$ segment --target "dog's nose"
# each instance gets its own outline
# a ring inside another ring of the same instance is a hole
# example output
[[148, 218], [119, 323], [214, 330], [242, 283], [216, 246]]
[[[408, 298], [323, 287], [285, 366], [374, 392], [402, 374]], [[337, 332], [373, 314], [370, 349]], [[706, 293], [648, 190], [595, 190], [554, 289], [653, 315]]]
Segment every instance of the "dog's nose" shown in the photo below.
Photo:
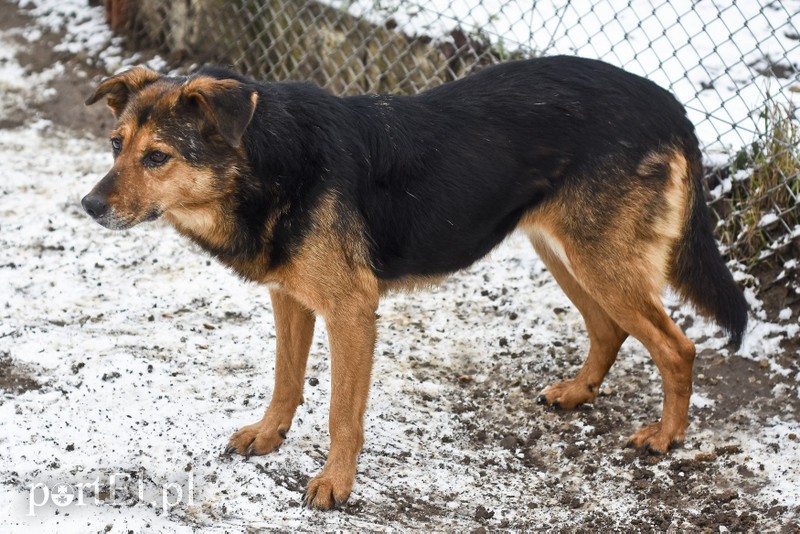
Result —
[[96, 219], [105, 214], [108, 210], [108, 204], [104, 198], [98, 195], [90, 193], [83, 198], [81, 202], [83, 208], [92, 218]]

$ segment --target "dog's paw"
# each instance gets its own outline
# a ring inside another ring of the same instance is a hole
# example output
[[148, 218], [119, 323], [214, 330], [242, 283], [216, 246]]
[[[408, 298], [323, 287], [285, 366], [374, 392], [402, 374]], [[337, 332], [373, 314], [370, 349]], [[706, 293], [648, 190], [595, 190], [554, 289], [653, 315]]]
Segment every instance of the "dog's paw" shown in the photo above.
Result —
[[223, 454], [228, 454], [237, 453], [248, 457], [252, 455], [264, 455], [276, 449], [285, 439], [288, 428], [262, 421], [257, 423], [245, 426], [232, 435]]
[[303, 506], [314, 509], [323, 510], [329, 510], [346, 502], [349, 497], [353, 484], [354, 476], [347, 473], [338, 473], [333, 469], [327, 468], [309, 482], [303, 498]]
[[634, 434], [629, 438], [627, 446], [642, 449], [657, 455], [664, 454], [671, 448], [676, 448], [684, 441], [684, 436], [682, 432], [668, 432], [663, 429], [660, 422], [646, 426]]
[[539, 404], [546, 404], [556, 408], [567, 409], [572, 409], [582, 404], [592, 402], [596, 398], [597, 392], [597, 386], [590, 386], [583, 382], [576, 380], [568, 380], [548, 387], [541, 393], [537, 400]]

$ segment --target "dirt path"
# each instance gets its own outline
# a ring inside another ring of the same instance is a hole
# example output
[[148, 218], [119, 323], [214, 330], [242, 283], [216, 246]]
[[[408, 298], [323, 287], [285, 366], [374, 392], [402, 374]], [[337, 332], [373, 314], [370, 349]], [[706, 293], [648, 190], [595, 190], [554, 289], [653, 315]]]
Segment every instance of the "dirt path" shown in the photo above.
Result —
[[[81, 105], [101, 69], [87, 67], [84, 57], [52, 51], [60, 37], [37, 29], [14, 5], [0, 2], [0, 42], [19, 48], [5, 66], [18, 62], [25, 70], [19, 79], [1, 79], [0, 156], [6, 178], [0, 184], [0, 361], [0, 530], [33, 531], [45, 527], [119, 531], [197, 527], [215, 531], [271, 528], [306, 530], [545, 530], [738, 531], [800, 531], [799, 363], [796, 347], [781, 341], [785, 328], [756, 321], [745, 357], [728, 355], [720, 335], [679, 308], [673, 314], [699, 346], [688, 440], [683, 448], [661, 458], [622, 448], [628, 435], [660, 414], [660, 380], [650, 359], [636, 342], [627, 342], [595, 405], [572, 412], [552, 411], [536, 404], [537, 392], [550, 383], [573, 376], [589, 347], [580, 318], [522, 239], [513, 239], [489, 258], [429, 293], [393, 296], [383, 303], [365, 446], [352, 499], [342, 510], [323, 515], [298, 508], [304, 483], [324, 462], [329, 369], [324, 329], [317, 328], [305, 398], [289, 440], [272, 456], [231, 461], [218, 457], [227, 436], [239, 426], [259, 417], [271, 390], [274, 336], [265, 290], [242, 284], [160, 225], [111, 234], [84, 218], [76, 202], [108, 165], [105, 142], [96, 138], [112, 126], [106, 110]], [[113, 472], [125, 472], [151, 492], [192, 473], [194, 498], [163, 511], [157, 499], [137, 499], [135, 486], [113, 497], [101, 487], [99, 504], [81, 508], [41, 507], [35, 517], [26, 516], [33, 484], [105, 479]]]

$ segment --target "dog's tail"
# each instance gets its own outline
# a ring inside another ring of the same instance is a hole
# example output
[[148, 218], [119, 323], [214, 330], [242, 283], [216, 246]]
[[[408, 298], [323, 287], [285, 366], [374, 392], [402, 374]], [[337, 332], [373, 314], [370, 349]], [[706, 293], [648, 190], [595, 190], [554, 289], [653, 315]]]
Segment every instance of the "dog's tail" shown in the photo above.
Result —
[[693, 303], [701, 314], [714, 319], [730, 335], [730, 341], [739, 349], [747, 323], [748, 305], [741, 290], [736, 284], [721, 256], [714, 238], [703, 191], [703, 170], [700, 153], [696, 146], [686, 149], [688, 164], [687, 170], [691, 185], [688, 197], [689, 210], [684, 229], [676, 244], [672, 255], [669, 275], [671, 284], [683, 298]]

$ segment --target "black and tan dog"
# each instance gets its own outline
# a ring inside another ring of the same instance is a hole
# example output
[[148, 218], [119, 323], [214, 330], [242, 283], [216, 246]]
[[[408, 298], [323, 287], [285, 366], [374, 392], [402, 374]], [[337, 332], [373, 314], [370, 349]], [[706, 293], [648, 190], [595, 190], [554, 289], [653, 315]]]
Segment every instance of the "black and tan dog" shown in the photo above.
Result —
[[663, 418], [633, 434], [631, 444], [661, 453], [685, 437], [695, 348], [664, 311], [659, 296], [667, 283], [726, 329], [737, 346], [746, 327], [747, 305], [715, 247], [702, 192], [701, 156], [692, 126], [673, 96], [646, 80], [600, 62], [570, 57], [552, 57], [499, 65], [415, 96], [405, 97], [375, 95], [339, 98], [306, 83], [259, 83], [220, 68], [204, 68], [191, 77], [165, 77], [138, 67], [103, 81], [86, 103], [105, 97], [119, 124], [110, 137], [115, 159], [112, 169], [81, 202], [88, 213], [106, 228], [121, 229], [161, 217], [244, 278], [270, 285], [277, 332], [277, 361], [273, 397], [262, 420], [232, 435], [227, 451], [245, 455], [269, 453], [283, 442], [303, 393], [304, 374], [316, 316], [324, 317], [330, 339], [332, 384], [329, 425], [332, 445], [324, 469], [308, 484], [305, 503], [325, 510], [349, 498], [360, 450], [376, 332], [376, 312], [381, 294], [430, 284], [480, 259], [516, 228], [526, 233], [545, 264], [585, 319], [590, 342], [589, 356], [576, 378], [545, 389], [541, 401], [567, 409], [592, 400], [628, 334], [643, 342], [663, 377]]

